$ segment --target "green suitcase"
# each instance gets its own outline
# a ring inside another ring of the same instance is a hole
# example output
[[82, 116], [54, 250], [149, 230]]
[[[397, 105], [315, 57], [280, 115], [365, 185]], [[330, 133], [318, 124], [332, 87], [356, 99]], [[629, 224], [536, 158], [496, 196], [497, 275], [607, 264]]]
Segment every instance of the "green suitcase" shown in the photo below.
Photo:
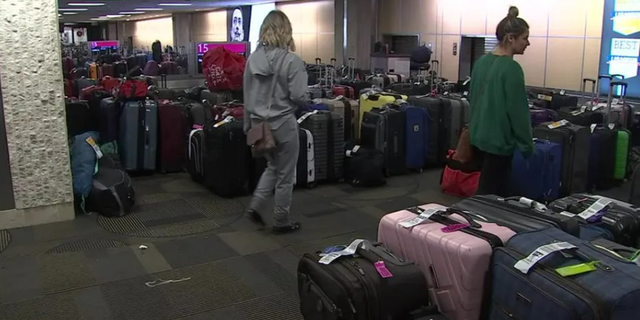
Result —
[[619, 180], [624, 180], [626, 176], [627, 163], [629, 150], [630, 133], [626, 130], [620, 129], [617, 135], [617, 140], [615, 160], [614, 175], [614, 179]]

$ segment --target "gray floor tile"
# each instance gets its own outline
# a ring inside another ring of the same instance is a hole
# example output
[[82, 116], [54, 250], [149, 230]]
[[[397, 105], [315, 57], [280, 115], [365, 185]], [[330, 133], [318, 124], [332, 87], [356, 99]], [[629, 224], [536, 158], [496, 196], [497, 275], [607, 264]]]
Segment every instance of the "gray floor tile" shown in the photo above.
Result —
[[71, 293], [50, 295], [16, 303], [3, 305], [0, 308], [0, 319], [5, 320], [81, 320], [80, 315], [77, 309], [75, 300]]
[[87, 263], [91, 268], [95, 277], [99, 283], [103, 283], [121, 280], [136, 277], [147, 274], [146, 270], [132, 251], [131, 246], [122, 248], [104, 249], [86, 252]]
[[113, 317], [109, 308], [105, 301], [99, 286], [94, 286], [92, 287], [86, 288], [73, 291], [73, 294], [81, 319], [86, 320], [111, 320]]
[[275, 249], [281, 247], [280, 245], [265, 235], [265, 232], [244, 232], [236, 231], [238, 232], [225, 233], [221, 233], [217, 235], [219, 237], [228, 245], [238, 253], [241, 255], [246, 255]]
[[164, 242], [160, 242], [156, 243], [157, 249], [165, 258], [173, 268], [178, 268], [203, 263], [226, 258], [238, 255], [237, 253], [216, 235], [211, 235], [207, 236], [198, 236], [185, 239], [172, 240]]
[[40, 281], [40, 275], [37, 260], [32, 256], [23, 256], [9, 259], [0, 259], [0, 303], [4, 303], [18, 301], [37, 297], [45, 293]]
[[245, 284], [259, 297], [273, 295], [282, 291], [279, 287], [266, 276], [261, 266], [257, 266], [244, 257], [236, 257], [228, 259], [222, 260], [217, 263], [234, 272], [242, 281]]

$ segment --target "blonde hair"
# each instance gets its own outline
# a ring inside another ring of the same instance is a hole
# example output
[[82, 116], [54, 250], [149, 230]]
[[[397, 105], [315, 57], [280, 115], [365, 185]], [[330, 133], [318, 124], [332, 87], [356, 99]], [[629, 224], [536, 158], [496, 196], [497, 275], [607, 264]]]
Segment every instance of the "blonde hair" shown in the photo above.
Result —
[[262, 45], [282, 48], [295, 52], [296, 48], [292, 35], [292, 27], [290, 21], [286, 15], [286, 14], [278, 10], [274, 10], [269, 13], [264, 20], [260, 30], [260, 36], [259, 40]]

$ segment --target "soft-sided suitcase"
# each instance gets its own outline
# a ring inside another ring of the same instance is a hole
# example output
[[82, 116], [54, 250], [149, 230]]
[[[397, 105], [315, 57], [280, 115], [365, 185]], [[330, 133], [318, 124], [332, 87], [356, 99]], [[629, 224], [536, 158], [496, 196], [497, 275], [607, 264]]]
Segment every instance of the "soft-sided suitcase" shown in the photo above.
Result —
[[614, 175], [614, 179], [621, 181], [625, 179], [627, 175], [627, 167], [628, 157], [630, 145], [630, 132], [623, 129], [617, 131], [616, 151], [615, 156]]
[[184, 106], [180, 104], [167, 100], [160, 100], [158, 103], [158, 113], [159, 121], [158, 125], [159, 137], [158, 148], [159, 162], [158, 166], [160, 171], [167, 172], [179, 172], [183, 170], [185, 159], [185, 144], [187, 140], [184, 134], [186, 130], [183, 118]]
[[590, 154], [589, 155], [588, 190], [592, 190], [596, 188], [600, 190], [604, 190], [613, 187], [614, 181], [615, 162], [617, 138], [617, 131], [601, 125], [594, 125], [591, 136]]
[[354, 145], [346, 147], [345, 158], [345, 180], [352, 185], [358, 187], [375, 187], [385, 185], [386, 181], [384, 163], [384, 155], [381, 151], [374, 149], [370, 149], [364, 148], [359, 145]]
[[227, 102], [230, 102], [232, 99], [231, 93], [226, 91], [218, 92], [212, 92], [208, 90], [203, 90], [200, 95], [202, 100], [206, 100], [211, 106], [221, 105]]
[[574, 193], [585, 192], [587, 187], [588, 165], [590, 146], [590, 139], [591, 133], [589, 128], [575, 125], [568, 123], [557, 127], [552, 124], [544, 124], [535, 128], [533, 133], [534, 137], [550, 141], [561, 144], [563, 149], [562, 154], [562, 181], [560, 195], [565, 196]]
[[509, 228], [519, 233], [528, 231], [539, 230], [551, 227], [557, 228], [575, 236], [580, 236], [580, 226], [577, 218], [571, 215], [563, 215], [555, 212], [529, 199], [522, 199], [518, 197], [510, 198], [503, 198], [492, 195], [479, 195], [464, 200], [451, 207], [462, 210], [469, 211], [472, 216], [482, 221], [492, 222]]
[[314, 137], [310, 131], [306, 129], [300, 128], [299, 135], [299, 154], [296, 173], [296, 185], [299, 187], [304, 187], [309, 188], [314, 186], [316, 178], [315, 175], [315, 166], [314, 143]]
[[390, 85], [387, 89], [388, 91], [409, 96], [418, 96], [427, 95], [432, 91], [429, 85], [422, 83], [415, 84], [413, 83], [396, 83]]
[[[380, 222], [378, 232], [378, 240], [391, 250], [406, 259], [414, 261], [422, 271], [427, 280], [427, 288], [422, 289], [429, 292], [431, 300], [437, 304], [439, 311], [452, 320], [475, 320], [480, 319], [483, 300], [485, 296], [485, 275], [489, 269], [493, 249], [506, 243], [515, 233], [511, 230], [493, 223], [485, 223], [478, 219], [474, 219], [465, 213], [455, 210], [456, 214], [444, 215], [437, 213], [433, 214], [422, 223], [411, 227], [402, 225], [417, 218], [417, 214], [428, 215], [430, 211], [447, 210], [447, 208], [436, 204], [430, 204], [385, 215]], [[473, 225], [456, 231], [446, 229], [459, 224], [471, 224]]]
[[226, 123], [220, 123], [208, 122], [204, 127], [205, 142], [204, 155], [204, 185], [216, 194], [222, 197], [229, 198], [248, 194], [248, 174], [246, 170], [248, 161], [248, 152], [246, 144], [246, 135], [244, 134], [242, 121], [233, 121]]
[[[365, 112], [370, 111], [374, 108], [383, 106], [387, 104], [393, 103], [397, 100], [402, 100], [406, 101], [408, 98], [407, 96], [390, 93], [377, 93], [373, 94], [361, 94], [359, 100], [360, 104], [359, 117], [360, 121], [363, 121], [363, 117]], [[359, 122], [357, 131], [359, 135], [361, 126]], [[360, 137], [358, 134], [358, 139]], [[413, 103], [410, 104], [414, 105]]]
[[530, 107], [529, 112], [530, 110], [531, 122], [533, 127], [534, 127], [546, 122], [550, 122], [558, 120], [558, 114], [554, 110], [534, 107]]
[[332, 93], [334, 97], [338, 97], [341, 96], [345, 98], [351, 99], [355, 99], [356, 96], [353, 88], [349, 86], [337, 85], [335, 85], [332, 89]]
[[107, 76], [113, 77], [115, 76], [114, 67], [112, 64], [103, 64], [101, 67], [101, 78]]
[[562, 156], [562, 146], [556, 143], [545, 140], [537, 139], [534, 143], [534, 152], [529, 158], [525, 158], [520, 151], [516, 151], [512, 160], [511, 181], [512, 193], [520, 195], [531, 199], [547, 201], [558, 199], [561, 182]]
[[557, 200], [549, 204], [549, 208], [559, 213], [569, 215], [573, 214], [576, 215], [581, 224], [592, 228], [602, 229], [608, 240], [614, 241], [620, 244], [628, 246], [637, 247], [640, 235], [640, 225], [638, 215], [624, 210], [617, 210], [615, 206], [604, 209], [605, 212], [601, 219], [594, 221], [579, 216], [586, 213], [589, 208], [596, 203], [597, 199], [581, 194], [576, 194]]
[[427, 158], [427, 164], [433, 166], [446, 163], [448, 151], [450, 146], [450, 131], [449, 126], [452, 113], [451, 108], [445, 108], [441, 99], [429, 97], [410, 97], [408, 103], [415, 106], [420, 107], [426, 110], [429, 116], [429, 138]]
[[[640, 275], [637, 264], [628, 257], [634, 249], [626, 248], [604, 240], [590, 242], [578, 239], [559, 230], [552, 228], [515, 235], [503, 248], [498, 248], [494, 253], [492, 268], [493, 294], [487, 302], [491, 304], [490, 320], [504, 320], [508, 319], [531, 320], [551, 319], [556, 320], [597, 319], [602, 320], [623, 320], [636, 319], [640, 311]], [[573, 266], [586, 265], [592, 268], [586, 268], [587, 272], [579, 274]]]
[[205, 147], [205, 137], [203, 129], [201, 128], [191, 130], [188, 138], [187, 163], [187, 171], [191, 177], [194, 182], [203, 183], [204, 179], [205, 169], [204, 157]]
[[100, 119], [99, 126], [99, 130], [101, 138], [101, 143], [106, 143], [118, 140], [119, 133], [120, 117], [122, 111], [121, 102], [113, 98], [107, 98], [100, 101], [99, 117]]
[[135, 205], [135, 193], [132, 181], [126, 172], [119, 169], [101, 167], [98, 172], [93, 178], [93, 183], [91, 191], [86, 200], [86, 210], [89, 212], [96, 212], [104, 216], [111, 217], [121, 217], [130, 213]]
[[383, 152], [385, 159], [385, 170], [388, 175], [397, 175], [406, 173], [405, 136], [405, 114], [399, 111], [384, 107], [386, 108], [375, 108], [365, 113], [362, 120], [361, 137], [361, 143], [363, 147], [370, 149], [375, 149]]
[[93, 79], [84, 78], [80, 78], [80, 79], [75, 80], [74, 90], [76, 90], [74, 96], [79, 97], [80, 97], [80, 93], [86, 88], [97, 85], [97, 81]]
[[427, 159], [429, 132], [429, 125], [428, 114], [425, 109], [406, 104], [402, 104], [400, 109], [405, 115], [405, 146], [406, 168], [416, 170], [420, 170], [424, 168]]
[[558, 110], [558, 119], [564, 119], [574, 124], [588, 127], [592, 124], [599, 124], [604, 123], [605, 115], [601, 113], [594, 112], [589, 110], [588, 111], [586, 107], [582, 108], [570, 107], [565, 107]]
[[[298, 291], [300, 299], [300, 311], [305, 319], [324, 320], [334, 319], [369, 320], [408, 320], [410, 313], [428, 303], [425, 279], [414, 263], [402, 260], [381, 246], [372, 244], [367, 241], [360, 244], [354, 241], [351, 245], [330, 247], [324, 251], [340, 248], [351, 249], [357, 254], [341, 256], [328, 264], [319, 263], [320, 259], [327, 257], [324, 253], [305, 253], [298, 264]], [[329, 255], [339, 255], [339, 252], [330, 252]]]
[[156, 171], [158, 135], [158, 108], [155, 101], [148, 100], [146, 101], [132, 101], [125, 103], [120, 119], [119, 130], [119, 142], [118, 144], [123, 166], [126, 171]]
[[313, 136], [314, 142], [315, 175], [316, 181], [334, 181], [342, 178], [344, 157], [344, 120], [340, 114], [334, 112], [324, 111], [315, 111], [303, 115], [298, 121], [300, 127], [310, 131]]

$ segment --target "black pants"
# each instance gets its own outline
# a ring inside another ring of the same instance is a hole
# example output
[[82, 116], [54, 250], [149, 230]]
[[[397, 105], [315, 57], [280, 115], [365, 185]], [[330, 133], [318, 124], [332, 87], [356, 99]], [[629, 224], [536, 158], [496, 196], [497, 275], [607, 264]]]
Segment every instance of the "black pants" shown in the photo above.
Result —
[[512, 165], [512, 159], [513, 155], [506, 156], [493, 154], [479, 150], [478, 148], [474, 147], [474, 156], [481, 164], [481, 174], [478, 189], [476, 194], [481, 195], [486, 195], [490, 194], [505, 197], [510, 196], [510, 180]]

